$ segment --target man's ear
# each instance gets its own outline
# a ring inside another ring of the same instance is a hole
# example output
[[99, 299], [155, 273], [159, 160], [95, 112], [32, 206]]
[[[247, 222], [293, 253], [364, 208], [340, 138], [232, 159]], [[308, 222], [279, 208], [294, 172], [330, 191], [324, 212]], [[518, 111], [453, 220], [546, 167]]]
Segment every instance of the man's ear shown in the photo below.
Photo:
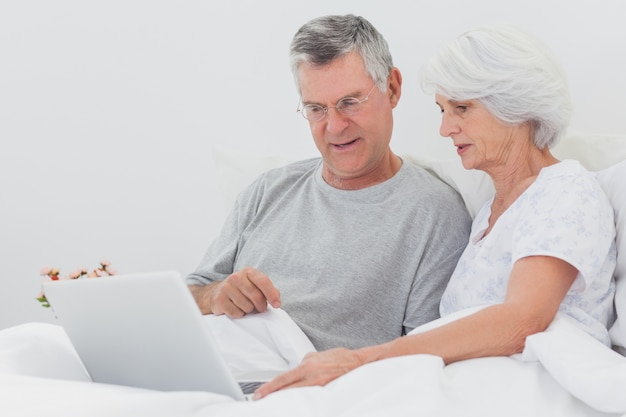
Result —
[[402, 75], [400, 71], [397, 67], [393, 67], [390, 72], [387, 82], [387, 94], [389, 98], [392, 108], [395, 108], [398, 103], [401, 96]]

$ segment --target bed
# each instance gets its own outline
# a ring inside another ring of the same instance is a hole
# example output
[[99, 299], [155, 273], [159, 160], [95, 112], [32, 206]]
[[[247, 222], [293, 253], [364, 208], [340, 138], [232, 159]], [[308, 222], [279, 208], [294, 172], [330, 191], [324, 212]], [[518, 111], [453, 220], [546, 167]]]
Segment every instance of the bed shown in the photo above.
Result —
[[[54, 323], [26, 323], [0, 331], [0, 416], [174, 416], [181, 417], [254, 415], [259, 416], [416, 416], [626, 416], [626, 255], [626, 189], [623, 182], [626, 177], [626, 135], [605, 135], [571, 134], [554, 150], [557, 157], [578, 159], [588, 168], [595, 171], [615, 210], [618, 233], [616, 237], [618, 253], [616, 307], [618, 317], [611, 329], [613, 349], [605, 347], [575, 327], [566, 316], [558, 315], [546, 331], [529, 337], [523, 353], [509, 357], [492, 357], [462, 361], [447, 366], [435, 355], [414, 355], [379, 361], [354, 370], [324, 387], [309, 387], [281, 391], [259, 401], [236, 401], [224, 396], [202, 392], [163, 392], [91, 382], [62, 328]], [[205, 316], [206, 323], [218, 336], [224, 356], [234, 373], [243, 374], [271, 366], [275, 369], [287, 369], [295, 365], [313, 347], [283, 311], [271, 309], [265, 313], [234, 321], [224, 317]], [[465, 171], [458, 160], [429, 159], [421, 155], [403, 155], [404, 159], [423, 166], [458, 190], [472, 215], [493, 190], [488, 179], [482, 173]], [[235, 150], [216, 149], [216, 165], [230, 182], [223, 187], [226, 200], [234, 198], [235, 190], [263, 170], [289, 161], [288, 157], [246, 156]], [[471, 313], [473, 308], [413, 330], [419, 332]]]

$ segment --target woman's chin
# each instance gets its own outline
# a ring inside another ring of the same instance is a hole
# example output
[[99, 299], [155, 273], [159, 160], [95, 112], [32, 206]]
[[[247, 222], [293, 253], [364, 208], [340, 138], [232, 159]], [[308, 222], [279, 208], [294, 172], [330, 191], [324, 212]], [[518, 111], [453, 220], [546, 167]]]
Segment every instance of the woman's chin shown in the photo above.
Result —
[[461, 162], [464, 168], [467, 170], [475, 169], [475, 167], [473, 163], [470, 159], [466, 158], [461, 158]]

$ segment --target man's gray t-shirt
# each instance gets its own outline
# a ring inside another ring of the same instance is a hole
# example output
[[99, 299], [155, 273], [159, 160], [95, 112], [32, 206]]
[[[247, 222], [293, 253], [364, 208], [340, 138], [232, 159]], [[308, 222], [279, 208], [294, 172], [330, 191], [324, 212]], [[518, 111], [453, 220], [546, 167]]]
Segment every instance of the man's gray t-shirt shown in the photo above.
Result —
[[266, 274], [280, 291], [282, 307], [307, 335], [318, 350], [340, 347], [354, 348], [386, 342], [405, 334], [417, 326], [437, 318], [441, 295], [467, 242], [471, 220], [459, 195], [451, 188], [424, 170], [408, 162], [389, 180], [365, 189], [350, 191], [333, 188], [324, 181], [321, 174], [322, 160], [316, 157], [266, 172], [240, 194], [219, 235], [206, 252], [199, 267], [187, 279], [187, 284], [203, 284], [222, 279], [245, 267], [253, 267]]

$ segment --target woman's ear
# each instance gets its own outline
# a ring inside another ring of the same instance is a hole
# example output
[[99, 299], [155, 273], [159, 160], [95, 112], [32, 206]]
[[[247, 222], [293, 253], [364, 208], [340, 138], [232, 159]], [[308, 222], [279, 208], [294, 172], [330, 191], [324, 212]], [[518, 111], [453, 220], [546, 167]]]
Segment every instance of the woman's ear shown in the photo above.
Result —
[[402, 77], [401, 73], [397, 67], [393, 67], [390, 72], [387, 83], [387, 94], [389, 98], [392, 108], [395, 108], [399, 101], [401, 94]]

